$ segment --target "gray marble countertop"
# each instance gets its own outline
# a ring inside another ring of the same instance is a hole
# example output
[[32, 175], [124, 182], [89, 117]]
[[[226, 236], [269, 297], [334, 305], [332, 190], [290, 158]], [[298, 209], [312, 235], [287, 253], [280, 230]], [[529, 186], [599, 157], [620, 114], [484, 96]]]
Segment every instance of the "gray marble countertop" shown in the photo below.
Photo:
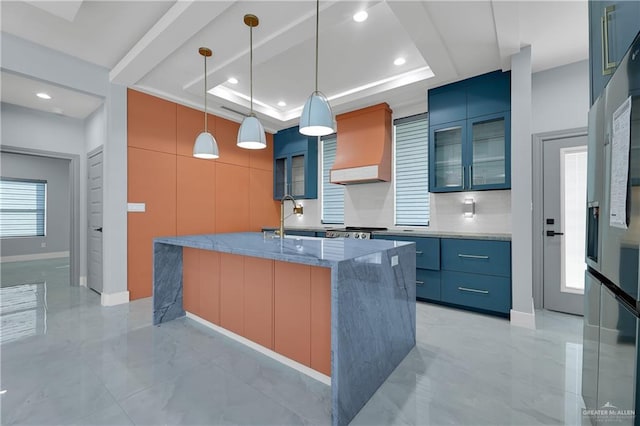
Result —
[[501, 233], [476, 233], [454, 232], [429, 231], [425, 230], [393, 230], [391, 229], [386, 231], [376, 231], [372, 233], [375, 235], [384, 235], [409, 237], [413, 236], [418, 237], [427, 237], [448, 238], [467, 239], [494, 240], [507, 241], [511, 241], [511, 234]]
[[386, 240], [373, 240], [367, 241], [343, 239], [335, 239], [289, 236], [282, 240], [278, 238], [265, 238], [263, 233], [231, 233], [228, 234], [190, 235], [184, 236], [154, 238], [155, 243], [160, 243], [229, 253], [318, 266], [332, 267], [345, 260], [360, 260], [365, 261], [370, 257], [390, 249], [412, 243], [406, 242], [397, 242]]
[[[470, 239], [490, 240], [511, 241], [511, 234], [507, 233], [480, 233], [458, 232], [452, 232], [428, 230], [404, 229], [389, 229], [386, 231], [374, 231], [373, 235], [381, 235], [426, 237], [447, 238]], [[324, 227], [285, 227], [285, 231], [300, 231], [323, 232], [329, 229], [342, 227], [338, 225]], [[262, 230], [273, 230], [278, 229], [277, 227], [263, 227]]]

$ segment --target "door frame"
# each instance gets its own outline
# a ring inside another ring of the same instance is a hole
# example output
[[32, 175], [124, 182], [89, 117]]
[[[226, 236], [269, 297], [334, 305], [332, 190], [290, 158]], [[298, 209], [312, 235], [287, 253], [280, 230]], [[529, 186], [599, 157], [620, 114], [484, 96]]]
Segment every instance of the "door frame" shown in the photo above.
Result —
[[543, 272], [544, 264], [543, 260], [544, 250], [544, 237], [543, 233], [544, 229], [543, 194], [543, 177], [544, 173], [543, 166], [543, 151], [544, 143], [560, 139], [583, 136], [588, 136], [588, 127], [575, 128], [555, 131], [533, 134], [532, 137], [532, 152], [533, 162], [532, 167], [533, 177], [532, 181], [533, 233], [533, 292], [534, 308], [539, 309], [543, 309]]
[[2, 145], [0, 152], [27, 155], [49, 158], [63, 159], [70, 160], [69, 171], [70, 193], [70, 285], [75, 286], [83, 285], [80, 281], [80, 237], [81, 233], [80, 212], [80, 155], [67, 153], [20, 147]]
[[[87, 275], [87, 280], [86, 284], [87, 288], [92, 289], [92, 288], [89, 284], [89, 265], [90, 261], [89, 256], [89, 249], [90, 251], [89, 242], [90, 241], [89, 230], [90, 219], [89, 217], [90, 213], [88, 205], [89, 199], [89, 187], [88, 183], [89, 175], [89, 166], [90, 158], [102, 152], [103, 158], [102, 176], [103, 182], [103, 197], [102, 201], [103, 205], [102, 207], [104, 215], [104, 145], [101, 145], [87, 152], [86, 156], [87, 172], [86, 176], [87, 182], [87, 189], [86, 187], [87, 195], [86, 200], [87, 216], [87, 220], [85, 225], [87, 230], [87, 245], [86, 250], [87, 266], [86, 277]], [[102, 246], [102, 257], [101, 261], [103, 267], [104, 265], [104, 240]], [[102, 286], [103, 291], [104, 289], [104, 269], [102, 279], [103, 281]], [[104, 291], [100, 293], [101, 295]]]

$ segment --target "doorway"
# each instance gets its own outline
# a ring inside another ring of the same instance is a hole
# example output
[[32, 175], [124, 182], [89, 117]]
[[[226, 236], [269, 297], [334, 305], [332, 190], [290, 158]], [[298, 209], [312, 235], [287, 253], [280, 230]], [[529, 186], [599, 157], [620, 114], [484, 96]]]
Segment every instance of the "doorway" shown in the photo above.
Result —
[[586, 132], [558, 133], [536, 138], [538, 143], [534, 148], [534, 167], [538, 172], [538, 179], [534, 180], [535, 227], [534, 232], [534, 253], [538, 253], [538, 258], [534, 260], [536, 274], [534, 274], [534, 301], [537, 307], [581, 316], [583, 312], [585, 257], [587, 155], [587, 137]]

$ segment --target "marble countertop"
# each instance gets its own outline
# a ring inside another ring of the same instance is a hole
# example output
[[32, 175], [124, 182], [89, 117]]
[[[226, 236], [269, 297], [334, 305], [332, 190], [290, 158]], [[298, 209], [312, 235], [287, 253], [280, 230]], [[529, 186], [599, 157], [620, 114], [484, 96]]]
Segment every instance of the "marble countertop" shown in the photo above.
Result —
[[358, 240], [289, 236], [282, 240], [278, 238], [265, 238], [263, 233], [230, 233], [228, 234], [191, 235], [184, 236], [155, 238], [153, 242], [179, 246], [195, 248], [277, 260], [319, 266], [330, 267], [335, 266], [340, 262], [347, 260], [376, 261], [372, 258], [377, 254], [393, 248], [414, 243], [383, 240], [370, 240], [366, 241]]
[[[451, 232], [430, 230], [412, 229], [389, 229], [385, 231], [374, 231], [373, 235], [388, 235], [412, 237], [410, 236], [421, 237], [452, 238], [465, 239], [495, 240], [504, 241], [511, 241], [511, 234], [507, 233], [481, 233], [459, 232]], [[323, 232], [329, 229], [341, 227], [337, 225], [329, 227], [285, 227], [285, 230], [292, 231], [300, 231]], [[278, 229], [277, 227], [263, 227], [262, 230], [273, 230]]]

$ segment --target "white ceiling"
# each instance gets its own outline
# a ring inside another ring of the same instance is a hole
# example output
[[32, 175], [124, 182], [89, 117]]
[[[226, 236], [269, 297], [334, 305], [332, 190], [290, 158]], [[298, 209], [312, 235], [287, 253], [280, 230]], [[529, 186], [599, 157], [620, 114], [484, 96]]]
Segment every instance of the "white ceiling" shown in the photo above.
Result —
[[[249, 110], [249, 29], [243, 22], [244, 13], [253, 13], [259, 17], [260, 25], [254, 29], [254, 108], [267, 128], [274, 130], [295, 125], [303, 103], [314, 87], [315, 1], [61, 1], [0, 1], [3, 31], [110, 69], [111, 81], [198, 108], [203, 104], [203, 58], [197, 53], [200, 45], [213, 49], [213, 56], [208, 62], [209, 111], [240, 120], [230, 109], [246, 114]], [[424, 110], [427, 88], [502, 68], [509, 69], [510, 56], [526, 45], [532, 45], [533, 72], [588, 59], [588, 14], [586, 1], [516, 1], [494, 0], [464, 1], [322, 0], [320, 4], [320, 48], [319, 89], [329, 97], [335, 114], [383, 101], [388, 102], [393, 109]], [[13, 86], [15, 77], [3, 74], [3, 101], [39, 109], [31, 99], [33, 91], [25, 81], [6, 91], [7, 82]], [[354, 22], [351, 15], [362, 8], [368, 10], [369, 18], [363, 23]], [[395, 66], [392, 61], [401, 56], [407, 59], [405, 65]], [[239, 82], [236, 86], [226, 82], [229, 77], [236, 77]], [[279, 101], [287, 102], [285, 107], [278, 106]]]

